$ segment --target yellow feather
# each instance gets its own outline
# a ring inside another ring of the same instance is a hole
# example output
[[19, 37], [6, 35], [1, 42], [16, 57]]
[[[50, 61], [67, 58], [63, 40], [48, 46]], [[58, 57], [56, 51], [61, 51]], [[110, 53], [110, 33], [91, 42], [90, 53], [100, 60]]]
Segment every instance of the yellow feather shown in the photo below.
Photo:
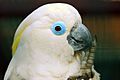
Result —
[[[12, 57], [14, 55], [19, 44], [23, 33], [24, 32], [28, 25], [26, 25], [24, 24], [26, 26], [20, 26], [20, 27], [16, 33], [16, 35], [15, 35], [12, 47]], [[23, 25], [23, 24], [22, 24], [22, 25]]]
[[18, 46], [19, 42], [20, 42], [21, 34], [19, 34], [14, 40], [12, 47], [12, 55], [14, 55]]

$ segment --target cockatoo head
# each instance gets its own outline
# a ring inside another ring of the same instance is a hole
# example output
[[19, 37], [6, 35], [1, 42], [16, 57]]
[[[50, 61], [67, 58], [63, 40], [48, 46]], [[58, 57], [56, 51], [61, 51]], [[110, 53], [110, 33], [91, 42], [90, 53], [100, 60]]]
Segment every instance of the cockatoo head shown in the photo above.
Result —
[[[12, 48], [13, 57], [10, 63], [4, 78], [4, 80], [55, 80], [66, 80], [71, 79], [71, 77], [76, 79], [80, 78], [81, 80], [86, 79], [84, 80], [91, 78], [92, 75], [91, 68], [92, 70], [93, 56], [95, 46], [93, 46], [92, 42], [92, 38], [90, 33], [86, 27], [82, 23], [81, 17], [77, 10], [72, 6], [68, 4], [62, 3], [53, 3], [51, 4], [47, 4], [40, 7], [34, 11], [26, 18], [23, 21], [19, 26], [15, 34], [14, 40]], [[94, 48], [89, 49], [92, 45]], [[96, 76], [94, 80], [98, 80], [100, 79], [95, 79], [97, 78]], [[91, 53], [87, 51], [92, 51]], [[90, 72], [90, 77], [88, 76], [89, 74]]]
[[[25, 49], [28, 49], [34, 52], [31, 54], [39, 53], [37, 52], [46, 53], [60, 55], [64, 54], [66, 55], [70, 55], [74, 54], [74, 51], [86, 49], [90, 46], [92, 41], [90, 33], [88, 30], [82, 23], [81, 17], [77, 10], [72, 6], [67, 4], [61, 3], [55, 3], [53, 4], [48, 4], [41, 7], [32, 12], [20, 25], [16, 32], [12, 49], [13, 49], [13, 54], [15, 54], [17, 50], [20, 46], [25, 46]], [[24, 52], [23, 54], [25, 54]]]

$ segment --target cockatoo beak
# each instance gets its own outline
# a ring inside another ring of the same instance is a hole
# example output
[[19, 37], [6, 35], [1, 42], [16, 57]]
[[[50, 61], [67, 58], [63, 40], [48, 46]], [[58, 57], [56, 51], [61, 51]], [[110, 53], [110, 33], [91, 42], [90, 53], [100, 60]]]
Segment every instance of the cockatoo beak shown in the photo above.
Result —
[[72, 47], [74, 50], [75, 51], [80, 51], [88, 49], [90, 46], [91, 48], [92, 42], [92, 37], [89, 31], [85, 25], [81, 24], [77, 24], [73, 26], [68, 36], [67, 37], [68, 42]]

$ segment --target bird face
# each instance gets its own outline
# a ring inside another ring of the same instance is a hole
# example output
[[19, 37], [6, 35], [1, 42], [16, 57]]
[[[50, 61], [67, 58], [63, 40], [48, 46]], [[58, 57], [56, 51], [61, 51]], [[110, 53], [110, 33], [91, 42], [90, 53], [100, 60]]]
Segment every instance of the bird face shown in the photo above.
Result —
[[58, 3], [54, 4], [49, 4], [41, 7], [31, 13], [20, 25], [15, 35], [13, 46], [13, 52], [14, 54], [16, 50], [20, 43], [20, 45], [22, 45], [27, 43], [33, 47], [34, 48], [38, 50], [49, 51], [51, 51], [51, 53], [55, 53], [56, 51], [56, 50], [60, 53], [73, 53], [73, 51], [81, 50], [85, 49], [91, 45], [91, 37], [90, 33], [86, 27], [82, 24], [81, 17], [78, 12], [75, 8], [67, 4], [63, 4]]

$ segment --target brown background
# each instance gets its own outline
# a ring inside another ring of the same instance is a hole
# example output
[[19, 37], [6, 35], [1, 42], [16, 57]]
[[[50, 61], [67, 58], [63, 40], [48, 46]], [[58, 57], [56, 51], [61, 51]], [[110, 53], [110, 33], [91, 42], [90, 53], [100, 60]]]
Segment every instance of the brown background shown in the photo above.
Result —
[[17, 27], [24, 18], [28, 15], [35, 9], [40, 6], [46, 3], [57, 2], [65, 2], [70, 4], [74, 6], [80, 13], [82, 17], [83, 21], [83, 22], [89, 29], [93, 35], [95, 34], [97, 35], [98, 45], [96, 54], [95, 59], [95, 67], [98, 72], [101, 73], [101, 80], [119, 80], [120, 70], [120, 28], [120, 2], [116, 0], [117, 1], [105, 0], [0, 0], [0, 80], [2, 80], [4, 73], [11, 58], [11, 47], [13, 39], [14, 34]]

